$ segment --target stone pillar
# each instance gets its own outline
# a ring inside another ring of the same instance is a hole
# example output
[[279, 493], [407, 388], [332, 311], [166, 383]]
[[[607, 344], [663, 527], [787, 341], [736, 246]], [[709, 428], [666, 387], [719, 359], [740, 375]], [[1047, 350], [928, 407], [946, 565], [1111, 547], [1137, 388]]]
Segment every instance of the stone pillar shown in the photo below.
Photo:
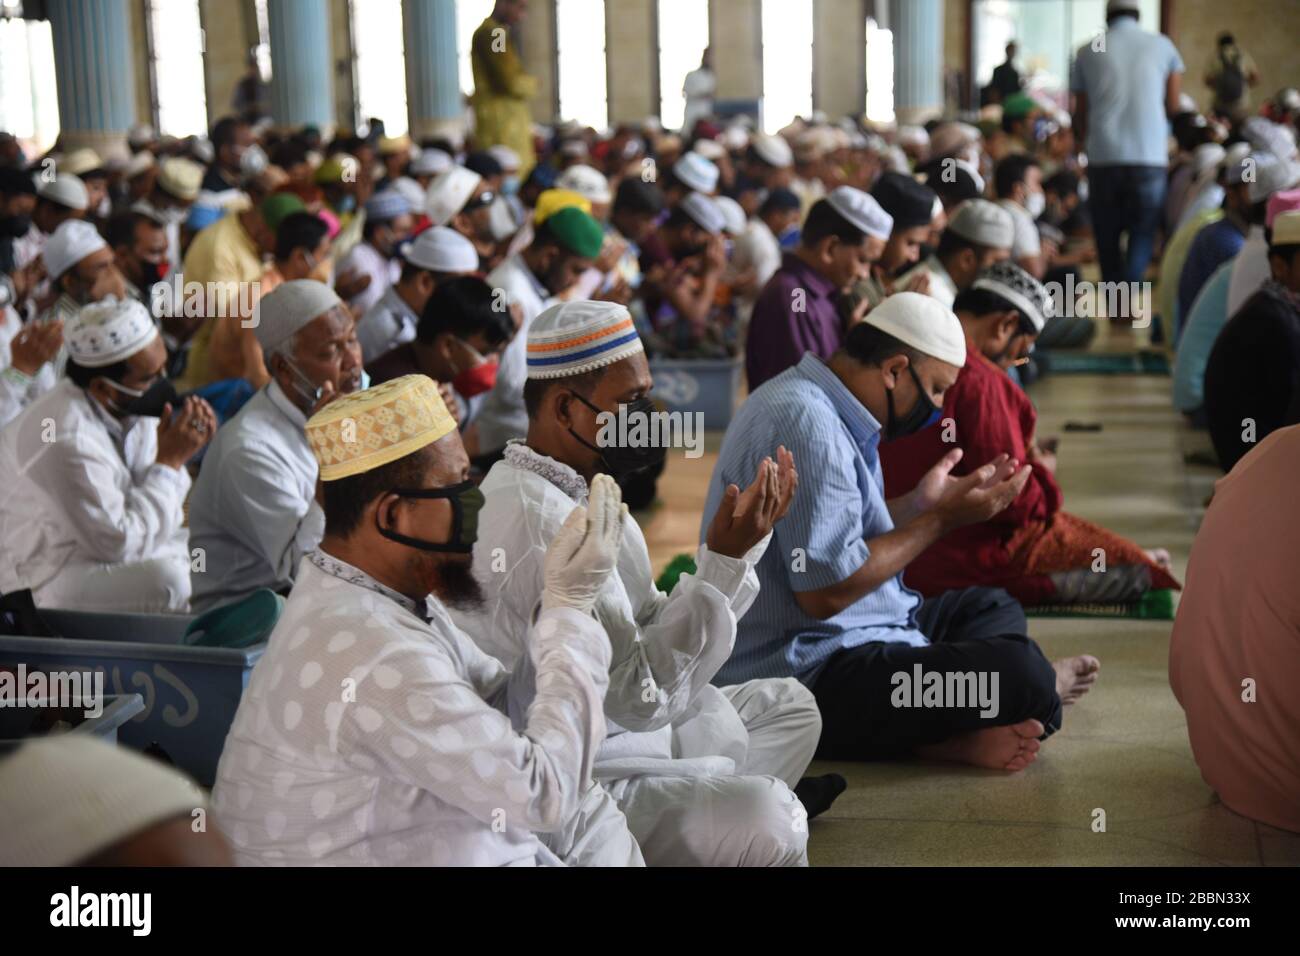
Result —
[[710, 0], [710, 33], [718, 84], [716, 100], [761, 100], [763, 92], [762, 27], [762, 0]]
[[86, 147], [94, 148], [103, 158], [127, 155], [126, 133], [135, 120], [133, 79], [135, 74], [127, 0], [49, 0], [47, 7], [52, 33], [62, 141], [65, 150]]
[[889, 25], [894, 37], [895, 109], [899, 124], [919, 124], [941, 114], [944, 107], [943, 75], [944, 21], [943, 0], [889, 0]]
[[335, 119], [332, 81], [329, 9], [325, 0], [274, 0], [268, 6], [272, 67], [271, 99], [273, 116], [278, 126], [294, 127], [311, 124], [327, 130]]
[[835, 119], [846, 115], [859, 116], [864, 112], [866, 96], [866, 49], [865, 45], [866, 9], [863, 0], [814, 0], [814, 108], [823, 111]]
[[658, 70], [658, 51], [655, 46], [656, 26], [656, 5], [653, 0], [608, 0], [606, 16], [606, 42], [608, 62], [608, 96], [609, 120], [612, 126], [622, 122], [640, 123], [647, 117], [660, 113], [655, 80]]
[[402, 0], [408, 111], [411, 137], [416, 140], [453, 133], [463, 135], [464, 106], [459, 83], [457, 39], [457, 12], [455, 0]]

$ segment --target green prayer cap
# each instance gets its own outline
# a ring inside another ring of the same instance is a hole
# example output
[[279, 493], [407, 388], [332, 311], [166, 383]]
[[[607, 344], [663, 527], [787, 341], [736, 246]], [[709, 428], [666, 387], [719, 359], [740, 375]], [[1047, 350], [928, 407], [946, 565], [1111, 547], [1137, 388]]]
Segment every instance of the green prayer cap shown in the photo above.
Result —
[[1040, 107], [1030, 96], [1023, 93], [1016, 93], [1007, 97], [1003, 104], [1003, 116], [1013, 119], [1023, 118]]
[[584, 258], [593, 259], [600, 255], [605, 236], [604, 230], [598, 221], [588, 213], [577, 207], [568, 207], [557, 212], [546, 220], [543, 226], [569, 251]]
[[260, 204], [259, 210], [263, 219], [272, 231], [278, 231], [280, 225], [286, 217], [292, 214], [305, 211], [306, 207], [301, 198], [291, 193], [274, 193]]

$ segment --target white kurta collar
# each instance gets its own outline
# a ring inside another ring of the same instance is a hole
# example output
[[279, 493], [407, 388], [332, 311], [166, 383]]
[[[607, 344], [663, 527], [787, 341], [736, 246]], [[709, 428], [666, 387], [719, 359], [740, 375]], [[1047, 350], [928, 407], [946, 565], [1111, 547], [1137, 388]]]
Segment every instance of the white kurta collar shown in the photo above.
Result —
[[504, 457], [508, 464], [519, 469], [534, 473], [548, 480], [576, 502], [580, 504], [587, 499], [589, 491], [586, 480], [571, 467], [547, 456], [541, 455], [521, 441], [516, 440], [509, 443], [504, 452]]
[[277, 382], [273, 379], [266, 387], [267, 397], [273, 406], [283, 414], [301, 430], [305, 432], [307, 417], [298, 407], [291, 402]]
[[425, 622], [430, 620], [426, 607], [420, 607], [415, 601], [383, 584], [364, 571], [317, 548], [308, 556], [312, 563], [323, 572], [347, 582], [372, 591], [398, 604]]

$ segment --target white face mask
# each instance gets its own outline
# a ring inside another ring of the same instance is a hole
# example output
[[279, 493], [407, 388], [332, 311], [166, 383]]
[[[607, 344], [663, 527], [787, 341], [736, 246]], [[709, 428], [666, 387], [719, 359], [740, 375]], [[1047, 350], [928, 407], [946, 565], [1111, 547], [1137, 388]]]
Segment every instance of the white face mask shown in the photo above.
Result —
[[1036, 191], [1029, 194], [1026, 199], [1025, 204], [1026, 210], [1032, 218], [1036, 220], [1045, 212], [1046, 198], [1044, 193], [1040, 191]]

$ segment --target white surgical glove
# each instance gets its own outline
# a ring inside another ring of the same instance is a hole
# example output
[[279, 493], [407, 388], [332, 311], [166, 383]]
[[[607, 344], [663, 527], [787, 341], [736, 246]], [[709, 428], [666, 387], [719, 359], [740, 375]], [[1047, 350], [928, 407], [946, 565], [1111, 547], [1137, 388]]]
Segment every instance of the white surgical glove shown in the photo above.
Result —
[[587, 507], [576, 507], [551, 542], [544, 563], [543, 611], [558, 607], [568, 607], [585, 614], [592, 610], [598, 594], [617, 564], [626, 510], [621, 501], [621, 492], [615, 481], [607, 475], [597, 475], [593, 481]]

